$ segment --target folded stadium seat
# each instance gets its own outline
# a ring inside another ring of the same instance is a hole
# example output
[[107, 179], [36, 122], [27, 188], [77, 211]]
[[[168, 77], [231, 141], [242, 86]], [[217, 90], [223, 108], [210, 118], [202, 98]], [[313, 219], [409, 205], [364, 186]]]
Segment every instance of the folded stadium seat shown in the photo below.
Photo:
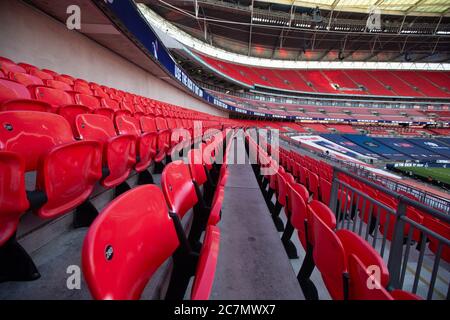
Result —
[[128, 115], [133, 116], [135, 112], [134, 106], [130, 103], [125, 101], [121, 101], [123, 102], [120, 102], [120, 110], [116, 112], [116, 115]]
[[42, 71], [46, 73], [51, 75], [53, 78], [57, 76], [58, 76], [60, 75], [56, 72], [48, 69], [42, 69]]
[[[33, 280], [39, 278], [40, 276], [32, 260], [17, 241], [15, 235], [19, 222], [21, 216], [30, 206], [27, 196], [25, 186], [25, 161], [17, 153], [6, 151], [0, 151], [0, 181], [0, 207], [1, 211], [0, 218], [0, 283], [6, 281], [20, 281]], [[14, 252], [15, 256], [10, 253]]]
[[348, 266], [348, 262], [350, 255], [355, 254], [366, 266], [374, 266], [379, 268], [381, 283], [388, 283], [389, 275], [387, 268], [378, 253], [363, 239], [353, 232], [343, 229], [335, 232], [336, 224], [336, 218], [332, 211], [322, 203], [314, 200], [309, 205], [311, 223], [313, 231], [312, 234], [313, 256], [315, 264], [321, 273], [325, 285], [332, 298], [336, 300], [349, 300], [351, 279], [349, 273]]
[[[195, 186], [192, 180], [188, 165], [181, 160], [177, 160], [168, 164], [164, 169], [161, 176], [161, 186], [167, 203], [169, 208], [169, 213], [174, 223], [181, 246], [174, 255], [174, 269], [166, 296], [172, 299], [182, 298], [182, 294], [185, 290], [197, 264], [197, 254], [201, 248], [200, 238], [207, 225], [210, 213], [207, 207], [202, 207], [203, 203], [198, 200]], [[193, 216], [190, 230], [187, 236], [181, 221], [187, 212], [193, 208]]]
[[[295, 184], [290, 193], [290, 201], [291, 213], [290, 222], [295, 230], [297, 230], [299, 240], [306, 253], [297, 277], [298, 281], [302, 288], [307, 299], [317, 299], [317, 293], [314, 285], [310, 279], [310, 277], [315, 267], [313, 256], [312, 228], [308, 204], [309, 200], [309, 194], [304, 186], [299, 184]], [[285, 234], [283, 240], [290, 240], [289, 234]]]
[[[294, 259], [298, 258], [297, 251], [294, 245], [291, 240], [292, 235], [295, 229], [291, 222], [292, 212], [293, 208], [292, 207], [293, 197], [300, 195], [307, 204], [309, 201], [309, 193], [305, 187], [295, 182], [294, 177], [290, 174], [286, 174], [286, 201], [285, 212], [287, 219], [286, 225], [281, 239], [289, 258]], [[297, 194], [292, 194], [295, 192]]]
[[155, 162], [160, 163], [170, 154], [171, 138], [171, 133], [167, 125], [166, 119], [165, 119], [161, 117], [156, 117], [155, 120], [156, 125], [158, 132], [158, 152], [156, 157], [155, 158]]
[[16, 64], [12, 61], [8, 59], [4, 58], [1, 58], [0, 61], [0, 70], [5, 74], [7, 74], [11, 72], [24, 73], [26, 73], [26, 70], [22, 67], [21, 66]]
[[20, 83], [25, 86], [34, 85], [44, 85], [43, 81], [39, 78], [25, 73], [11, 72], [10, 72], [8, 77], [13, 81]]
[[282, 232], [284, 231], [284, 226], [282, 221], [279, 215], [282, 208], [286, 208], [286, 204], [287, 190], [288, 186], [286, 184], [285, 171], [281, 165], [275, 175], [276, 182], [275, 195], [276, 195], [275, 200], [275, 204], [272, 208], [271, 214], [272, 212], [272, 218], [277, 229], [277, 231]]
[[139, 118], [142, 116], [144, 116], [146, 113], [146, 111], [144, 107], [140, 104], [134, 104], [134, 117]]
[[[4, 151], [12, 152], [24, 162], [26, 166], [18, 165], [9, 156], [9, 160], [0, 162], [1, 167], [13, 165], [16, 171], [8, 179], [20, 179], [28, 172], [36, 172], [36, 185], [35, 190], [26, 192], [30, 208], [42, 219], [49, 219], [58, 217], [82, 205], [88, 198], [101, 176], [101, 145], [94, 141], [75, 141], [68, 123], [63, 117], [51, 113], [31, 111], [5, 111], [0, 113], [0, 121], [2, 125], [0, 137], [0, 144]], [[7, 252], [8, 259], [2, 259], [1, 278], [6, 279], [19, 280], [20, 276], [16, 274], [15, 268], [22, 271], [16, 264], [21, 262], [22, 258], [17, 260], [13, 258], [16, 254], [20, 257], [26, 256], [26, 252], [16, 252], [20, 249], [16, 245], [13, 250]], [[11, 210], [3, 206], [8, 207], [12, 199], [1, 200], [0, 207], [2, 214]], [[13, 200], [23, 210], [23, 189], [19, 198]], [[24, 183], [20, 182], [16, 187], [24, 187]], [[10, 227], [15, 225], [14, 220], [10, 220]], [[13, 188], [6, 192], [14, 192]], [[24, 212], [12, 211], [18, 214]], [[9, 274], [12, 269], [13, 275]], [[2, 199], [4, 195], [2, 191]]]
[[37, 69], [31, 69], [29, 70], [29, 74], [37, 77], [44, 81], [45, 80], [49, 80], [53, 79], [53, 77], [52, 75], [45, 72], [41, 70], [36, 68]]
[[73, 105], [74, 103], [72, 96], [68, 93], [62, 90], [57, 89], [44, 86], [30, 86], [29, 89], [31, 93], [32, 98], [36, 99], [36, 100], [45, 102], [52, 106], [52, 112], [57, 112], [61, 106], [69, 105]]
[[67, 91], [71, 91], [73, 87], [65, 82], [64, 82], [56, 80], [44, 80], [44, 84], [48, 87], [60, 90]]
[[100, 183], [103, 187], [108, 188], [116, 187], [125, 182], [134, 167], [136, 160], [136, 154], [135, 147], [136, 139], [134, 135], [128, 134], [117, 135], [114, 125], [111, 119], [103, 115], [89, 114], [81, 114], [76, 117], [76, 127], [77, 137], [82, 140], [93, 140], [101, 143], [103, 152], [103, 165], [106, 169]]
[[91, 85], [91, 88], [93, 95], [99, 98], [109, 98], [109, 95], [105, 92], [99, 87], [94, 86], [93, 88]]
[[[349, 273], [350, 277], [349, 299], [352, 300], [422, 300], [419, 296], [413, 294], [402, 290], [394, 290], [389, 292], [385, 289], [386, 283], [384, 285], [377, 280], [369, 270], [368, 266], [363, 263], [355, 254], [351, 254], [348, 260]], [[372, 283], [369, 288], [368, 283]]]
[[317, 174], [312, 171], [308, 171], [308, 189], [309, 191], [312, 195], [314, 200], [319, 200], [319, 178]]
[[30, 73], [31, 70], [38, 69], [36, 66], [21, 62], [19, 63], [18, 64], [18, 65], [25, 69], [27, 73]]
[[25, 86], [17, 82], [4, 79], [0, 79], [0, 111], [15, 110], [46, 111], [51, 111], [51, 105], [45, 102], [33, 100], [29, 91]]
[[[435, 218], [428, 215], [424, 214], [423, 219], [423, 225], [433, 231], [437, 234], [447, 239], [450, 239], [450, 225], [443, 222]], [[440, 242], [435, 236], [431, 236], [427, 235], [427, 240], [429, 240], [429, 248], [434, 254], [438, 253], [441, 247], [440, 257], [448, 263], [450, 263], [450, 250], [449, 246], [441, 245], [440, 247]]]
[[126, 114], [126, 112], [122, 112], [120, 108], [120, 103], [117, 101], [113, 99], [107, 98], [102, 98], [100, 99], [101, 107], [95, 110], [94, 109], [94, 113], [103, 115], [109, 117], [110, 119], [114, 119], [115, 115]]
[[[82, 269], [90, 291], [94, 299], [121, 300], [139, 299], [147, 284], [159, 267], [169, 258], [176, 253], [180, 243], [172, 218], [167, 213], [167, 207], [161, 190], [156, 185], [143, 185], [130, 190], [111, 202], [102, 212], [90, 227], [83, 244], [82, 257]], [[206, 232], [205, 245], [201, 250], [191, 296], [192, 299], [208, 299], [212, 288], [217, 261], [220, 237], [220, 232], [217, 227], [209, 226]], [[112, 278], [120, 278], [122, 281], [111, 281]], [[184, 297], [185, 291], [180, 294], [180, 299]]]
[[63, 82], [71, 86], [75, 85], [74, 84], [74, 78], [68, 75], [62, 74], [63, 75], [58, 75], [54, 77], [54, 80], [58, 81]]
[[139, 174], [138, 184], [149, 183], [153, 183], [153, 179], [148, 169], [152, 163], [156, 155], [157, 141], [158, 137], [156, 132], [146, 132], [142, 133], [140, 123], [138, 119], [134, 117], [126, 115], [120, 115], [115, 117], [115, 125], [119, 134], [128, 134], [136, 137], [136, 162], [135, 169]]

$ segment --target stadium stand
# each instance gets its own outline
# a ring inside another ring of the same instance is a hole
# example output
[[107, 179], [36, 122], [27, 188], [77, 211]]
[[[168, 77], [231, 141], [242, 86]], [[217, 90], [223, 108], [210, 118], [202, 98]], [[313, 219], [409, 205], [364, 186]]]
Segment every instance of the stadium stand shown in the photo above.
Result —
[[396, 71], [372, 70], [368, 71], [318, 70], [299, 70], [267, 69], [256, 67], [249, 67], [234, 63], [228, 62], [196, 53], [196, 59], [213, 71], [218, 71], [228, 79], [249, 86], [271, 87], [281, 91], [294, 91], [310, 93], [333, 94], [415, 97], [436, 97], [445, 98], [450, 96], [445, 80], [447, 73], [432, 72]]
[[[46, 1], [1, 2], [0, 7], [27, 11], [30, 16], [8, 18], [0, 9], [0, 17], [17, 28], [28, 18], [56, 38], [42, 37], [43, 46], [60, 47], [56, 37], [78, 37], [69, 50], [84, 42], [87, 46], [69, 58], [53, 52], [26, 51], [19, 40], [7, 38], [0, 57], [0, 300], [18, 299], [171, 300], [301, 300], [449, 300], [450, 227], [450, 198], [447, 190], [387, 172], [388, 165], [446, 169], [450, 161], [450, 148], [447, 101], [450, 96], [449, 71], [321, 69], [280, 69], [226, 61], [195, 52], [195, 59], [243, 90], [263, 91], [267, 100], [209, 90], [192, 80], [189, 65], [166, 47], [141, 10], [152, 7], [153, 2], [115, 1], [77, 1], [83, 9], [83, 27], [91, 31], [66, 30], [66, 1], [57, 4], [51, 13]], [[303, 93], [318, 99], [342, 99], [326, 104], [281, 103], [280, 94]], [[379, 97], [411, 100], [409, 107], [387, 108]], [[74, 290], [70, 288], [71, 270], [81, 273]], [[423, 107], [430, 98], [441, 103], [438, 110]], [[364, 107], [366, 97], [376, 107]], [[74, 60], [71, 73], [65, 62]], [[79, 59], [88, 60], [78, 70]], [[297, 58], [311, 54], [304, 49]], [[329, 51], [319, 59], [327, 59]]]

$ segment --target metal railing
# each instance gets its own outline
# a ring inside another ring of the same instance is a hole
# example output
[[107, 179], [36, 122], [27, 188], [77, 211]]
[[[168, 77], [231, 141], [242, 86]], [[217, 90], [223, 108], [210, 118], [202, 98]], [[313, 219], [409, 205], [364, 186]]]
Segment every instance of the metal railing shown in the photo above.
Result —
[[[374, 181], [395, 192], [403, 192], [412, 195], [424, 204], [444, 212], [450, 212], [450, 199], [446, 199], [426, 191], [415, 188], [410, 185], [389, 178], [375, 173], [367, 169], [364, 165], [353, 162], [340, 160], [326, 154], [313, 151], [308, 149], [308, 151], [314, 154], [318, 157], [325, 159], [347, 169], [351, 172], [372, 181]], [[280, 138], [288, 143], [300, 148], [301, 148], [298, 142], [280, 135]]]
[[[445, 225], [450, 224], [450, 217], [447, 212], [442, 212], [430, 207], [344, 169], [334, 167], [330, 207], [336, 213], [337, 229], [345, 229], [353, 231], [366, 240], [381, 256], [387, 264], [390, 276], [388, 289], [402, 289], [418, 295], [426, 299], [450, 299], [450, 234], [446, 234]], [[358, 187], [357, 183], [364, 186], [363, 191]], [[375, 190], [377, 197], [368, 189]]]

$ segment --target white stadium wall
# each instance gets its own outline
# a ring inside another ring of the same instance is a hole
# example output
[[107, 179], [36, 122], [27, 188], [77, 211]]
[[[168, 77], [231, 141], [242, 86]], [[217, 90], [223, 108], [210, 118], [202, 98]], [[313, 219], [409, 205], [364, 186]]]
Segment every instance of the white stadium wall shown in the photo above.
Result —
[[17, 62], [26, 62], [41, 68], [47, 68], [63, 74], [67, 74], [104, 85], [173, 104], [215, 115], [228, 117], [228, 113], [207, 104], [155, 77], [139, 67], [78, 32], [68, 30], [65, 25], [20, 1], [14, 0], [1, 0], [0, 5], [0, 20], [2, 24], [0, 31], [0, 55]]

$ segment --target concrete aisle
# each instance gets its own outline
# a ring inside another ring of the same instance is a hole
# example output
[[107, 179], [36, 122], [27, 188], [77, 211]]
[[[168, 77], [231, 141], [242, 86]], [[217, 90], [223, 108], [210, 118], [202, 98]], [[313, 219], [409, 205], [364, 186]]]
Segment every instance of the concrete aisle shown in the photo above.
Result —
[[222, 213], [222, 219], [219, 225], [221, 232], [221, 242], [218, 261], [218, 265], [211, 299], [301, 299], [305, 299], [297, 281], [296, 276], [283, 247], [251, 167], [249, 164], [229, 165], [229, 177], [225, 191], [225, 195]]

